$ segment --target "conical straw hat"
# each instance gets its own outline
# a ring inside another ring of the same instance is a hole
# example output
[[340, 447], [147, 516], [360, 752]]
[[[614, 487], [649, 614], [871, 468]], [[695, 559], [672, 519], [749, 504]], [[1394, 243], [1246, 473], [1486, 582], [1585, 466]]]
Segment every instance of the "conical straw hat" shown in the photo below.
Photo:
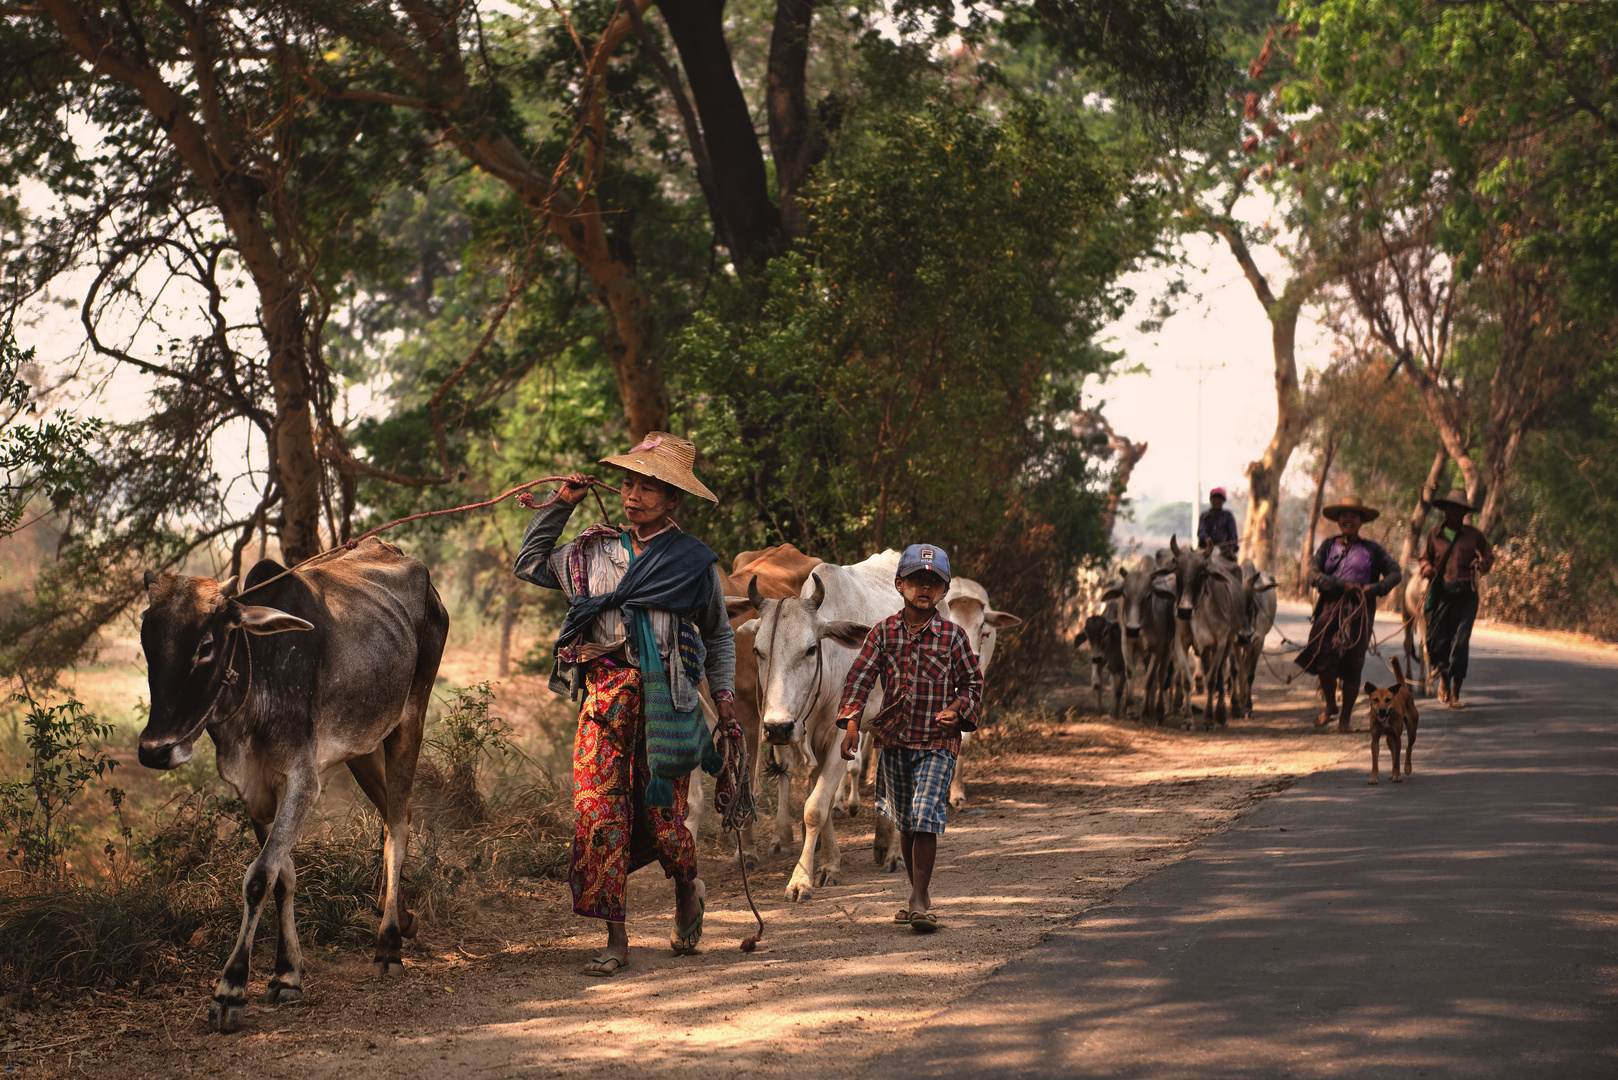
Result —
[[600, 459], [600, 463], [617, 467], [665, 482], [681, 490], [717, 503], [717, 497], [694, 476], [693, 468], [697, 450], [692, 442], [667, 432], [654, 431], [648, 433], [642, 441], [625, 454]]
[[1329, 520], [1336, 521], [1342, 511], [1347, 510], [1355, 511], [1360, 515], [1362, 523], [1370, 523], [1380, 516], [1380, 511], [1365, 505], [1358, 496], [1345, 496], [1337, 502], [1322, 509], [1322, 516]]

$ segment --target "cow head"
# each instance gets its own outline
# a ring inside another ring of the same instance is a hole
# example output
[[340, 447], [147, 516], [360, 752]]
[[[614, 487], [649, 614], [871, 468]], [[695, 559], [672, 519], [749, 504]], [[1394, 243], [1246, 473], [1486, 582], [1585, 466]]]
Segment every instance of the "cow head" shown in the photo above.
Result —
[[1244, 645], [1250, 644], [1256, 635], [1257, 618], [1259, 614], [1262, 594], [1274, 589], [1277, 585], [1275, 578], [1267, 572], [1254, 570], [1253, 572], [1244, 574], [1243, 590], [1244, 594], [1244, 603], [1242, 623], [1237, 636], [1238, 641]]
[[1021, 617], [990, 608], [986, 591], [977, 582], [962, 578], [955, 578], [945, 599], [945, 612], [949, 620], [954, 623], [964, 632], [970, 649], [979, 663], [980, 671], [987, 673], [994, 652], [997, 631], [1013, 628], [1022, 624]]
[[271, 607], [244, 604], [234, 597], [235, 577], [221, 583], [214, 579], [170, 574], [157, 575], [148, 571], [144, 578], [150, 605], [141, 617], [141, 646], [148, 665], [150, 708], [148, 722], [139, 739], [138, 758], [145, 767], [171, 769], [191, 760], [194, 742], [206, 727], [225, 718], [245, 700], [247, 661], [245, 635], [313, 629], [311, 623]]
[[819, 614], [826, 588], [817, 573], [811, 576], [812, 592], [808, 598], [766, 599], [758, 591], [756, 578], [749, 581], [749, 597], [760, 614], [737, 628], [740, 633], [752, 633], [763, 692], [762, 733], [770, 744], [785, 745], [804, 738], [809, 714], [829, 700], [834, 708], [843, 688], [825, 679], [821, 649], [835, 645], [859, 649], [871, 627], [843, 620], [828, 621]]
[[[1154, 593], [1172, 597], [1174, 593], [1174, 580], [1172, 576], [1160, 576], [1154, 572], [1157, 568], [1154, 562], [1143, 557], [1137, 566], [1115, 581], [1103, 595], [1103, 600], [1116, 600], [1118, 604], [1118, 616], [1125, 635], [1130, 638], [1140, 639], [1147, 619], [1147, 609]], [[1173, 573], [1171, 566], [1169, 575]]]
[[1169, 559], [1152, 571], [1154, 578], [1165, 578], [1173, 574], [1175, 581], [1176, 615], [1180, 620], [1189, 621], [1210, 577], [1219, 577], [1234, 583], [1238, 580], [1235, 566], [1219, 554], [1195, 549], [1179, 549], [1176, 536], [1171, 536]]

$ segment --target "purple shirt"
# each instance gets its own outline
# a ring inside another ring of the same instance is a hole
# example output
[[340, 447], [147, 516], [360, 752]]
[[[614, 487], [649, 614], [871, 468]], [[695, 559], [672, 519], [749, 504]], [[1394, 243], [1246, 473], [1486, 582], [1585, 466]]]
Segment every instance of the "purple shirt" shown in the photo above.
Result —
[[1351, 546], [1344, 545], [1340, 540], [1332, 546], [1325, 562], [1325, 572], [1348, 584], [1361, 585], [1371, 584], [1376, 578], [1373, 565], [1373, 553], [1365, 542], [1357, 542]]

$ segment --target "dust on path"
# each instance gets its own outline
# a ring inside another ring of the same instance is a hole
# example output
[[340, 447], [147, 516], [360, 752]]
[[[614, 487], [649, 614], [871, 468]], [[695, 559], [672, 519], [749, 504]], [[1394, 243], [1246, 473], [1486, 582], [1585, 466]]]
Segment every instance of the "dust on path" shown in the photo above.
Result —
[[[672, 891], [652, 867], [630, 879], [631, 967], [611, 981], [584, 977], [579, 967], [602, 943], [601, 925], [572, 916], [565, 883], [524, 880], [451, 928], [426, 928], [408, 957], [406, 975], [385, 982], [371, 975], [367, 950], [309, 950], [305, 1000], [291, 1007], [248, 1006], [242, 1032], [222, 1037], [206, 1030], [207, 985], [149, 990], [144, 997], [102, 993], [47, 1018], [15, 1018], [3, 1037], [25, 1049], [71, 1038], [59, 1047], [6, 1054], [17, 1076], [169, 1077], [179, 1075], [338, 1078], [360, 1068], [399, 1077], [573, 1076], [611, 1067], [619, 1075], [659, 1075], [698, 1065], [711, 1077], [805, 1073], [846, 1075], [968, 993], [1003, 962], [1132, 882], [1183, 857], [1197, 840], [1231, 825], [1251, 803], [1363, 746], [1364, 736], [1321, 735], [1309, 730], [1313, 693], [1278, 685], [1262, 671], [1258, 715], [1205, 735], [1069, 713], [1046, 728], [1026, 730], [997, 754], [972, 753], [962, 760], [971, 791], [966, 812], [951, 815], [932, 891], [943, 928], [927, 937], [890, 922], [907, 895], [903, 874], [885, 874], [871, 860], [871, 813], [837, 823], [843, 854], [841, 885], [819, 888], [810, 902], [790, 905], [781, 897], [797, 851], [765, 856], [751, 883], [768, 927], [763, 944], [748, 955], [737, 944], [753, 928], [738, 873], [715, 843], [700, 845], [709, 906], [703, 951], [691, 957], [671, 956]], [[1052, 710], [1074, 709], [1090, 692], [1066, 686], [1048, 699]], [[261, 992], [269, 964], [260, 959], [252, 986]]]

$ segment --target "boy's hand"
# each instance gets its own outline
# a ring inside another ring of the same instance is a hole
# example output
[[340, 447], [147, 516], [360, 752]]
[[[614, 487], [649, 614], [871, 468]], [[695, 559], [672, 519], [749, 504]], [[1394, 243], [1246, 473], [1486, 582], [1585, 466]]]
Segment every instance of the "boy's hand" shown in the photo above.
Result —
[[853, 760], [858, 757], [859, 749], [858, 720], [850, 720], [842, 742], [840, 752], [843, 760]]
[[953, 705], [948, 707], [936, 714], [935, 719], [940, 725], [951, 731], [955, 728], [958, 723], [958, 715], [956, 706]]

